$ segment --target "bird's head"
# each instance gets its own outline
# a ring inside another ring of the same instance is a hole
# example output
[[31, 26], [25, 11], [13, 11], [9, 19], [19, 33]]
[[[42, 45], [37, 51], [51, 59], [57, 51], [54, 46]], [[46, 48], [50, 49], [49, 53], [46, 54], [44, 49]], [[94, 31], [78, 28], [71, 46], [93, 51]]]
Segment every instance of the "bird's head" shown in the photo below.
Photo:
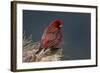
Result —
[[62, 28], [62, 24], [60, 19], [56, 19], [54, 20], [50, 23], [48, 27], [50, 28], [55, 27], [59, 29]]

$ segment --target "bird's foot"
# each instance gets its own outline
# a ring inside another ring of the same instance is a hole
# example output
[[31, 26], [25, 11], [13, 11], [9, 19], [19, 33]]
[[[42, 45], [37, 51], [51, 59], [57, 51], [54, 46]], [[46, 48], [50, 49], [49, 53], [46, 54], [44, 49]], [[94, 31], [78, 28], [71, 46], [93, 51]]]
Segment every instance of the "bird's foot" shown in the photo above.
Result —
[[46, 54], [50, 52], [50, 49], [47, 49], [43, 48], [40, 53], [36, 55], [38, 60], [39, 60], [43, 57], [47, 55]]

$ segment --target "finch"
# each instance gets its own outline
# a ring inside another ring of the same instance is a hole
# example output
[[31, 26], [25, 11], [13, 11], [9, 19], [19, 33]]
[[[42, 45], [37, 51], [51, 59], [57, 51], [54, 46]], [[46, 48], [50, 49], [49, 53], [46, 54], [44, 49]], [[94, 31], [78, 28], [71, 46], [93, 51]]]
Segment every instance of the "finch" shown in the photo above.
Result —
[[46, 49], [47, 48], [58, 48], [61, 42], [62, 38], [62, 25], [60, 19], [56, 19], [52, 21], [44, 30], [41, 40], [41, 47]]

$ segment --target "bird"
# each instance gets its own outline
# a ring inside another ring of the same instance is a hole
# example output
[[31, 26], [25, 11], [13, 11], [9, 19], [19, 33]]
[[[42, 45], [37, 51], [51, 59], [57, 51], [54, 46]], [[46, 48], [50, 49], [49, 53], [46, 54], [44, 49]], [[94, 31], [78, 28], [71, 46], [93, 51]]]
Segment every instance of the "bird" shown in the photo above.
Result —
[[44, 29], [43, 34], [41, 40], [41, 47], [46, 49], [49, 48], [58, 48], [59, 47], [62, 40], [62, 24], [60, 19], [54, 19], [54, 21], [53, 19], [49, 25], [48, 23], [48, 26]]

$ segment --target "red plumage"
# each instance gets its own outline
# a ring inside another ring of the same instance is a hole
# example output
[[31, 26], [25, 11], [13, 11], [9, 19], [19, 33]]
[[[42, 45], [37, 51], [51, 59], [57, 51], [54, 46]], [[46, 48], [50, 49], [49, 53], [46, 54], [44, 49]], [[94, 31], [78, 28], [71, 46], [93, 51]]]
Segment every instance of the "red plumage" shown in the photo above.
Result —
[[56, 19], [52, 21], [45, 29], [42, 36], [41, 43], [41, 47], [44, 48], [58, 48], [61, 42], [62, 38], [62, 32], [60, 31], [62, 31], [61, 27], [62, 25], [60, 20], [58, 19]]

